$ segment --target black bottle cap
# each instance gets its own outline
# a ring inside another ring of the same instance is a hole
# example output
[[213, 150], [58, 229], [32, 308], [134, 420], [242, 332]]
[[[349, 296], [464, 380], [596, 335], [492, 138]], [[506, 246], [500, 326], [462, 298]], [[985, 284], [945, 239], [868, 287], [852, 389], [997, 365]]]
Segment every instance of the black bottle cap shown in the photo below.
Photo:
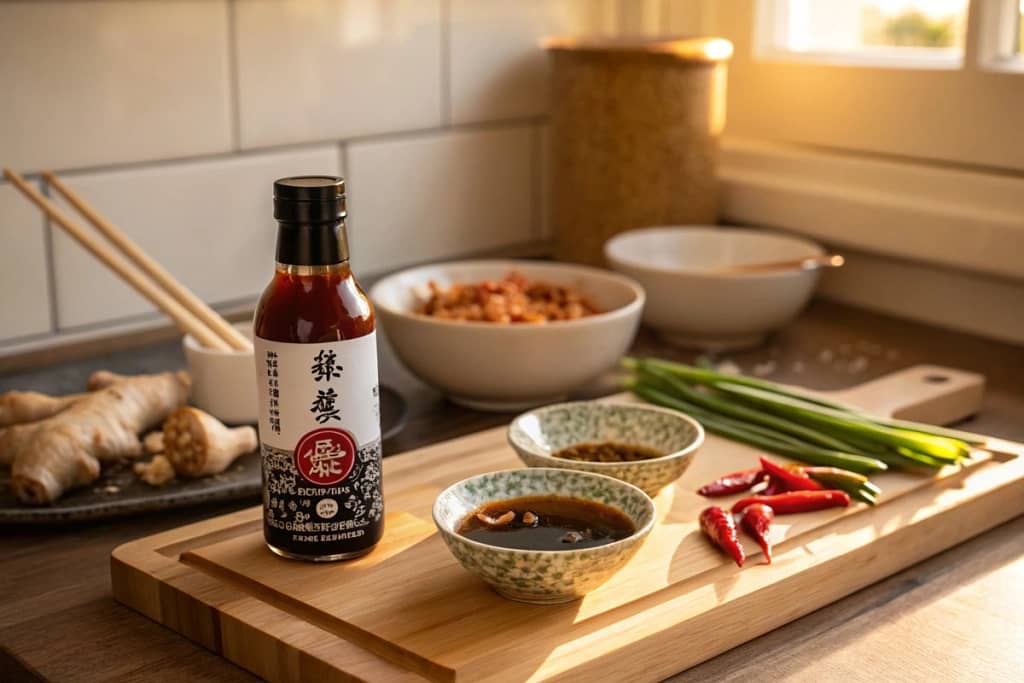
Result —
[[344, 222], [346, 216], [344, 186], [344, 181], [341, 177], [329, 176], [297, 176], [277, 180], [274, 184], [274, 216], [279, 222], [277, 246], [277, 261], [284, 264], [317, 266], [337, 264], [348, 260], [348, 250]]
[[274, 184], [274, 217], [281, 222], [308, 224], [326, 222], [335, 222], [346, 217], [344, 179], [336, 176], [297, 176], [278, 179]]

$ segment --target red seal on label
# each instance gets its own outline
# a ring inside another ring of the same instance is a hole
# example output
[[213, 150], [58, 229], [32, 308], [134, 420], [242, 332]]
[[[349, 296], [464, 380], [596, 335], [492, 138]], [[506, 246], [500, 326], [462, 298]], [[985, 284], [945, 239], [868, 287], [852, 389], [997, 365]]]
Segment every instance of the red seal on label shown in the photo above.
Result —
[[354, 465], [357, 447], [353, 438], [348, 432], [333, 428], [321, 428], [307, 433], [299, 441], [294, 452], [295, 466], [305, 479], [312, 483], [323, 486], [334, 485], [344, 480], [350, 473]]

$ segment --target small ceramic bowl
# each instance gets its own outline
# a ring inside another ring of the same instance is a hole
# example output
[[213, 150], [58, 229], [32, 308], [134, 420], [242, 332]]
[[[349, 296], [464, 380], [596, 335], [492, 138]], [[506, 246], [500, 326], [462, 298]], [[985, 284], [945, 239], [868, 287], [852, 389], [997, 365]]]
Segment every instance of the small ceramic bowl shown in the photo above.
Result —
[[[697, 451], [704, 441], [704, 430], [696, 420], [679, 412], [642, 404], [602, 402], [570, 402], [540, 408], [520, 415], [509, 426], [507, 438], [524, 463], [531, 467], [557, 467], [611, 476], [637, 486], [652, 496], [665, 486], [679, 478], [691, 464]], [[651, 448], [667, 454], [659, 458], [618, 463], [576, 461], [555, 457], [551, 454], [574, 444], [610, 441]]]
[[[464, 568], [480, 577], [504, 597], [517, 601], [541, 604], [554, 604], [578, 599], [607, 580], [627, 563], [653, 528], [656, 509], [651, 498], [638, 488], [613, 478], [588, 473], [561, 469], [529, 468], [488, 473], [466, 479], [450, 486], [437, 497], [433, 510], [434, 521], [450, 551]], [[637, 530], [629, 537], [601, 546], [573, 550], [537, 551], [504, 548], [471, 540], [456, 533], [462, 522], [479, 507], [495, 501], [532, 495], [557, 495], [598, 502], [615, 507], [629, 517]]]
[[668, 342], [679, 346], [709, 350], [724, 350], [755, 346], [763, 341], [767, 333], [780, 328], [799, 314], [812, 295], [819, 278], [820, 270], [790, 270], [771, 272], [724, 273], [714, 271], [718, 267], [797, 260], [821, 255], [825, 252], [820, 245], [805, 239], [763, 230], [717, 226], [672, 226], [632, 230], [618, 235], [605, 244], [605, 256], [612, 268], [638, 281], [646, 289], [647, 301], [643, 316], [644, 323], [653, 328]]
[[[256, 376], [253, 352], [219, 351], [203, 347], [191, 334], [183, 337], [183, 347], [192, 381], [191, 402], [225, 423], [233, 424], [256, 423], [258, 419]], [[238, 323], [235, 327], [251, 340], [252, 334], [252, 322]]]

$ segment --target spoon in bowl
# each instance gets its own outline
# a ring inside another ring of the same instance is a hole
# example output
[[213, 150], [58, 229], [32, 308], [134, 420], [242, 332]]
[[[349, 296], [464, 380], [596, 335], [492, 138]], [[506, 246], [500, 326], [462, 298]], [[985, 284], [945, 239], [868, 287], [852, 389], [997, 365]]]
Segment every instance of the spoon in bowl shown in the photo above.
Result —
[[716, 275], [723, 275], [810, 270], [815, 270], [821, 268], [836, 268], [842, 266], [846, 260], [840, 255], [836, 254], [824, 254], [800, 259], [762, 263], [750, 263], [721, 266], [710, 269], [706, 272]]

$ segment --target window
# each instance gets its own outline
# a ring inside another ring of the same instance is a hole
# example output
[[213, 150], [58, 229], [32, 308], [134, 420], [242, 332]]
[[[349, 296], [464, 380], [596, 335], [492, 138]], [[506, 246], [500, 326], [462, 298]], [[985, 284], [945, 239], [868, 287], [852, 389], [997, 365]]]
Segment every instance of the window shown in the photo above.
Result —
[[788, 56], [792, 58], [867, 64], [888, 62], [909, 65], [944, 67], [960, 65], [963, 59], [968, 0], [780, 0], [775, 2], [763, 2], [758, 20], [756, 45], [760, 55]]
[[[861, 252], [1024, 281], [1019, 259], [1024, 245], [1024, 0], [663, 0], [669, 4], [667, 27], [672, 33], [701, 33], [729, 38], [735, 48], [727, 72], [727, 119], [722, 146], [723, 212], [725, 220], [783, 228]], [[915, 286], [893, 264], [857, 275], [881, 278], [899, 301], [901, 288]]]
[[1016, 43], [1017, 47], [1017, 53], [1020, 54], [1024, 53], [1024, 0], [1021, 0], [1019, 12], [1019, 18], [1017, 24], [1017, 39]]
[[1016, 53], [1019, 55], [1024, 54], [1024, 0], [1020, 0], [1020, 3], [1018, 13], [1018, 18], [1016, 24], [1016, 40], [1014, 41]]
[[735, 48], [728, 75], [728, 137], [815, 146], [822, 149], [994, 169], [1024, 170], [1024, 144], [1020, 123], [1024, 105], [1024, 55], [1021, 51], [1021, 0], [711, 0], [701, 17], [703, 30], [732, 40]]

